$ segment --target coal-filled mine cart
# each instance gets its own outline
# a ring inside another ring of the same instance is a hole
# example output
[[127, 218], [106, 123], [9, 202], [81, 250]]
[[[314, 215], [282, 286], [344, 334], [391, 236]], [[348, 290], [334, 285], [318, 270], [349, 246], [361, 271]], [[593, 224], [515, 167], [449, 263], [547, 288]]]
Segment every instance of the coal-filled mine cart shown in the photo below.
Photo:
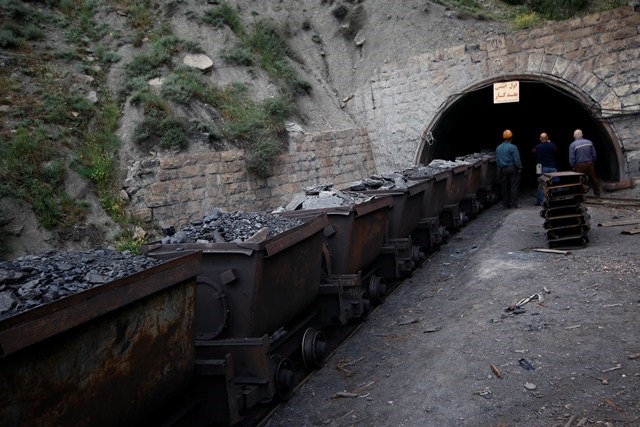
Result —
[[386, 297], [386, 287], [384, 278], [379, 275], [375, 262], [380, 255], [386, 239], [390, 210], [394, 202], [390, 195], [372, 197], [365, 201], [342, 206], [336, 206], [324, 208], [293, 210], [281, 213], [286, 216], [302, 218], [324, 212], [330, 220], [325, 230], [324, 276], [319, 298], [320, 310], [328, 323], [344, 324], [351, 319], [364, 316], [372, 305], [382, 304]]
[[365, 195], [374, 196], [392, 196], [392, 206], [389, 215], [387, 236], [379, 258], [382, 277], [395, 278], [407, 277], [425, 258], [420, 246], [414, 243], [412, 235], [416, 229], [421, 218], [421, 211], [425, 192], [430, 184], [427, 180], [420, 181], [414, 180], [401, 187], [389, 188], [371, 189], [357, 192]]
[[[122, 278], [99, 285], [13, 315], [0, 321], [0, 426], [92, 426], [141, 425], [163, 405], [184, 388], [192, 376], [194, 359], [194, 322], [196, 277], [200, 271], [200, 253], [190, 253]], [[61, 262], [68, 275], [73, 267]]]
[[326, 215], [316, 214], [306, 219], [302, 224], [264, 240], [258, 241], [207, 243], [179, 243], [173, 244], [153, 243], [142, 247], [144, 255], [159, 259], [173, 259], [185, 252], [202, 251], [202, 272], [198, 277], [196, 320], [196, 332], [199, 339], [259, 337], [265, 334], [272, 334], [302, 313], [317, 296], [321, 277], [323, 232], [328, 222]]

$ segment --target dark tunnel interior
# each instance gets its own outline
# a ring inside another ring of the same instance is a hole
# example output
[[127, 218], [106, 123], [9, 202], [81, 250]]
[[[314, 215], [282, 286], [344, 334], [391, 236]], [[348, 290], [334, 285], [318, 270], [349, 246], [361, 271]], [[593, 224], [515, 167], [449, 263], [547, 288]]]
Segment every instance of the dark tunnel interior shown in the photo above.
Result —
[[526, 190], [536, 187], [535, 158], [531, 150], [539, 141], [539, 134], [545, 131], [558, 148], [558, 167], [560, 171], [570, 170], [568, 148], [573, 139], [573, 131], [578, 128], [583, 130], [584, 137], [593, 141], [598, 157], [596, 168], [600, 178], [607, 181], [619, 181], [617, 158], [609, 135], [603, 125], [594, 117], [587, 105], [559, 88], [541, 81], [520, 81], [520, 97], [517, 103], [493, 104], [493, 85], [470, 92], [462, 96], [443, 112], [432, 129], [433, 144], [423, 150], [421, 163], [426, 163], [436, 158], [452, 160], [459, 156], [485, 150], [494, 150], [502, 141], [502, 131], [509, 128], [513, 133], [513, 143], [518, 147], [523, 165], [521, 189]]

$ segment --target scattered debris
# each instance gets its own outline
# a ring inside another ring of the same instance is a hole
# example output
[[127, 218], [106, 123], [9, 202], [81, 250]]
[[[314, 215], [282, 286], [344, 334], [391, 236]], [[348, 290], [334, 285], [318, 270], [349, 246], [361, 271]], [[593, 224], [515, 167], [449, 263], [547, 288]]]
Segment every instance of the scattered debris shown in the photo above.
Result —
[[581, 327], [581, 324], [579, 324], [570, 326], [564, 328], [565, 330], [569, 330], [579, 328]]
[[345, 373], [346, 376], [349, 377], [354, 375], [354, 373], [346, 368], [346, 367], [357, 363], [365, 359], [362, 357], [358, 359], [353, 361], [351, 359], [347, 359], [341, 360], [336, 363], [336, 369], [337, 369]]
[[404, 326], [406, 325], [418, 323], [420, 319], [413, 319], [402, 322], [400, 322], [399, 321], [398, 326]]
[[564, 426], [566, 427], [570, 427], [575, 419], [576, 417], [576, 415], [572, 415]]
[[609, 383], [607, 379], [595, 377], [596, 376], [590, 376], [593, 378], [597, 380], [603, 384], [604, 385], [608, 385]]
[[622, 365], [621, 364], [617, 364], [617, 365], [611, 368], [606, 369], [601, 371], [603, 373], [604, 373], [621, 369], [622, 367]]
[[633, 353], [635, 354], [631, 354], [627, 357], [631, 360], [637, 359], [640, 358], [640, 353]]
[[525, 359], [524, 358], [520, 358], [522, 359], [519, 359], [518, 363], [523, 369], [528, 370], [535, 370], [535, 369], [531, 363]]
[[354, 393], [347, 392], [345, 391], [341, 391], [343, 392], [338, 392], [333, 395], [332, 397], [333, 399], [338, 398], [354, 398], [358, 397], [358, 394]]
[[524, 298], [520, 300], [516, 303], [506, 308], [505, 311], [513, 311], [518, 308], [524, 305], [533, 300], [538, 300], [540, 305], [545, 302], [544, 301], [544, 297], [542, 293], [537, 293], [525, 298]]
[[627, 235], [632, 235], [639, 234], [640, 232], [640, 227], [635, 227], [635, 228], [624, 230], [620, 233], [622, 234]]
[[631, 220], [615, 221], [599, 223], [596, 225], [599, 227], [609, 227], [620, 226], [633, 225], [640, 224], [640, 219], [634, 219], [636, 220]]
[[534, 390], [538, 387], [534, 384], [529, 382], [526, 382], [524, 385], [524, 387], [528, 390]]
[[490, 399], [492, 397], [492, 393], [490, 390], [486, 389], [485, 390], [477, 391], [472, 394], [477, 395], [478, 395], [486, 399]]
[[603, 401], [617, 411], [624, 411], [624, 409], [618, 405], [613, 401], [611, 399], [605, 398], [604, 397]]
[[491, 363], [490, 368], [497, 378], [501, 378], [502, 376], [501, 372], [500, 371], [495, 365], [496, 364], [492, 364]]
[[549, 249], [540, 248], [536, 248], [532, 250], [536, 252], [548, 253], [559, 254], [563, 255], [567, 255], [571, 253], [571, 252], [567, 250]]

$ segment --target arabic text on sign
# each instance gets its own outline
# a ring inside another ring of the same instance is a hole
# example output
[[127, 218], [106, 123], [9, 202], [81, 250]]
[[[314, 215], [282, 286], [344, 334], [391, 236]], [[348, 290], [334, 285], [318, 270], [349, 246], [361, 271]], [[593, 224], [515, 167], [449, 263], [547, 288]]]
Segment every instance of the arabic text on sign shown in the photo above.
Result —
[[508, 82], [494, 83], [493, 87], [494, 89], [493, 94], [494, 100], [494, 104], [499, 103], [519, 102], [519, 81], [512, 81]]

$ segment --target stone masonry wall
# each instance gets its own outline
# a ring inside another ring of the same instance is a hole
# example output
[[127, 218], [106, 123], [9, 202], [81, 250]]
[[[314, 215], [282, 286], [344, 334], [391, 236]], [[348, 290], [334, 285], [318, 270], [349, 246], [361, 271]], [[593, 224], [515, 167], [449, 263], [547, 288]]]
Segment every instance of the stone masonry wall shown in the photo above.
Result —
[[202, 218], [211, 208], [220, 208], [230, 211], [251, 211], [268, 210], [287, 204], [293, 195], [309, 185], [328, 184], [340, 185], [367, 177], [376, 171], [366, 129], [348, 129], [344, 130], [309, 134], [291, 134], [288, 152], [280, 156], [273, 175], [265, 180], [256, 179], [247, 172], [243, 150], [207, 152], [149, 157], [135, 163], [128, 171], [128, 175], [124, 183], [124, 190], [130, 200], [129, 211], [136, 217], [144, 221], [157, 221], [162, 224], [179, 226], [191, 220]]
[[539, 28], [501, 35], [473, 46], [463, 45], [421, 55], [402, 61], [386, 64], [372, 79], [372, 83], [358, 89], [346, 108], [352, 115], [361, 118], [369, 131], [378, 172], [386, 172], [415, 162], [423, 144], [421, 138], [437, 121], [438, 114], [464, 93], [492, 82], [531, 77], [559, 86], [601, 110], [601, 117], [610, 124], [621, 145], [611, 149], [624, 154], [622, 175], [640, 176], [640, 71], [640, 14], [631, 6], [552, 24]]

